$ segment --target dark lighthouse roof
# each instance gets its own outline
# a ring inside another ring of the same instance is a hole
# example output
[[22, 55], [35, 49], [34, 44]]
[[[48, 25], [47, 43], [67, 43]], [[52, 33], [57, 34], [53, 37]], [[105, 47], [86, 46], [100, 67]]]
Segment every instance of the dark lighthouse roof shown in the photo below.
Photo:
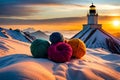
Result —
[[97, 6], [93, 5], [93, 2], [91, 6], [90, 7], [90, 11], [89, 9], [90, 14], [96, 14], [96, 8], [95, 7]]
[[92, 2], [92, 5], [89, 7], [96, 7], [95, 4], [94, 6]]

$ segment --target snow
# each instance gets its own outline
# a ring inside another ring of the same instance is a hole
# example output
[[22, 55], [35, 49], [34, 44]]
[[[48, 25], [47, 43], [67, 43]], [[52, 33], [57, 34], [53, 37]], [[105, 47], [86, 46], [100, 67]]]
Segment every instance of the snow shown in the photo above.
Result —
[[90, 40], [87, 40], [86, 45], [87, 43], [88, 47], [98, 48], [102, 47], [101, 48], [107, 49], [108, 48], [106, 42], [105, 43], [107, 36], [102, 33], [98, 30], [88, 39]]
[[[81, 59], [72, 59], [68, 62], [62, 63], [56, 63], [46, 58], [34, 58], [32, 57], [29, 49], [30, 46], [31, 45], [26, 43], [11, 39], [1, 38], [0, 36], [0, 80], [119, 80], [120, 78], [120, 55], [115, 54], [111, 54], [111, 53], [101, 48], [91, 49], [87, 48], [87, 52], [85, 56]], [[1, 53], [2, 51], [2, 55]]]
[[89, 27], [85, 29], [80, 31], [81, 32], [79, 32], [74, 36], [72, 37], [75, 38], [73, 37], [81, 38], [83, 35], [84, 34], [89, 31], [90, 28]]
[[85, 36], [80, 38], [84, 41], [87, 39], [88, 35], [91, 35], [89, 34], [95, 30], [93, 29], [89, 29], [89, 31], [88, 31], [83, 35]]
[[26, 37], [26, 35], [21, 31], [17, 29], [16, 30], [12, 30], [3, 28], [0, 28], [0, 36], [3, 37], [7, 38], [14, 39], [21, 41], [30, 43], [30, 41], [31, 43], [30, 38]]
[[24, 34], [28, 34], [25, 36], [30, 35], [27, 37], [31, 37], [32, 39], [32, 41], [36, 39], [42, 39], [49, 40], [49, 36], [45, 33], [43, 31], [37, 30], [37, 31], [33, 28], [28, 28], [23, 30]]
[[26, 53], [24, 54], [29, 54], [30, 56], [30, 49], [29, 48], [30, 44], [22, 42], [17, 40], [4, 38], [0, 37], [0, 56], [4, 56], [8, 55], [22, 53], [22, 54]]
[[[7, 32], [9, 36], [10, 36], [14, 39], [25, 42], [31, 42], [27, 39], [26, 38], [22, 32], [14, 30], [8, 30]], [[18, 38], [18, 36], [19, 36], [19, 37]]]
[[102, 29], [92, 28], [88, 28], [90, 29], [84, 29], [80, 32], [76, 34], [78, 35], [76, 35], [72, 38], [79, 38], [83, 41], [84, 41], [88, 49], [89, 48], [102, 48], [107, 50], [113, 53], [120, 54], [120, 40], [116, 38], [110, 34], [106, 32]]
[[43, 32], [39, 30], [31, 33], [30, 34], [30, 35], [35, 37], [37, 39], [42, 39], [49, 40], [49, 36]]

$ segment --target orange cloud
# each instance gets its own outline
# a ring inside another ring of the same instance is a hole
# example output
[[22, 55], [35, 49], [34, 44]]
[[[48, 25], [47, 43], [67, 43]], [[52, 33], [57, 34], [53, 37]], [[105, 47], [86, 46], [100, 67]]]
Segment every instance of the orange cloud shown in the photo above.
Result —
[[[6, 25], [10, 27], [16, 26], [13, 28], [19, 28], [24, 29], [28, 27], [32, 27], [38, 30], [38, 29], [46, 31], [47, 30], [80, 30], [82, 29], [82, 25], [85, 24], [87, 24], [87, 17], [70, 17], [68, 18], [58, 18], [52, 19], [36, 20], [24, 20], [16, 19], [18, 20], [14, 19], [5, 19], [7, 20], [2, 19], [2, 21], [0, 18], [0, 22], [3, 22], [1, 23], [0, 23], [2, 27], [3, 26]], [[111, 33], [118, 32], [120, 31], [120, 27], [119, 27], [116, 29], [113, 25], [112, 21], [116, 20], [120, 20], [120, 16], [100, 16], [99, 19], [99, 24], [102, 24], [103, 28], [104, 29], [109, 32]]]

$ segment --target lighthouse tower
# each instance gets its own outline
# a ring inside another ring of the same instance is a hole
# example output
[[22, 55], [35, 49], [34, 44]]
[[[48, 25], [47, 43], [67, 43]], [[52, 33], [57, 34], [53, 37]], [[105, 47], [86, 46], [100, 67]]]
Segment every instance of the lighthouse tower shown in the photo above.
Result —
[[87, 24], [85, 24], [83, 25], [83, 29], [85, 29], [89, 27], [90, 28], [102, 28], [102, 25], [100, 24], [98, 24], [98, 13], [96, 11], [96, 7], [97, 6], [93, 5], [93, 2], [91, 6], [90, 5], [89, 13], [87, 15]]
[[107, 32], [102, 29], [102, 25], [100, 24], [98, 24], [98, 17], [99, 17], [96, 11], [96, 6], [92, 4], [91, 6], [90, 4], [89, 14], [88, 12], [87, 19], [88, 20], [86, 25], [85, 23], [83, 26], [83, 30], [82, 30], [72, 37], [73, 38], [78, 38], [82, 40], [86, 45], [87, 48], [102, 48], [107, 50], [113, 53], [115, 53], [120, 54], [120, 40], [119, 40]]

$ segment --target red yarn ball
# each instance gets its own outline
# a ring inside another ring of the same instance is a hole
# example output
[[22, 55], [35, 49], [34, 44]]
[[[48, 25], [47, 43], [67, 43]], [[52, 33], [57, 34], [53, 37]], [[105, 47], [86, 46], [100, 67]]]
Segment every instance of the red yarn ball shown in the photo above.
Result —
[[62, 42], [58, 42], [58, 43], [51, 45], [48, 50], [48, 58], [56, 62], [65, 62], [70, 60], [72, 55], [72, 48], [69, 44]]

